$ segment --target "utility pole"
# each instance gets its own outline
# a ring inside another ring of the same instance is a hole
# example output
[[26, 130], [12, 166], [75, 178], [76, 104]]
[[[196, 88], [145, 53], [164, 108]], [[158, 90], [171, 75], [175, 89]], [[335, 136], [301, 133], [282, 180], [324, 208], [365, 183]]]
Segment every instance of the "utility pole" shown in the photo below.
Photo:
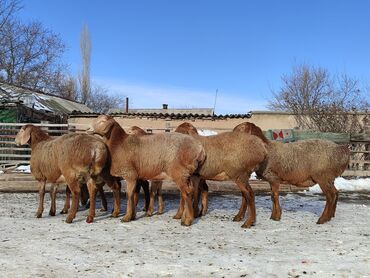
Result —
[[212, 116], [216, 115], [215, 114], [215, 110], [217, 99], [218, 93], [218, 89], [217, 87], [215, 94], [214, 104], [213, 109], [213, 115]]

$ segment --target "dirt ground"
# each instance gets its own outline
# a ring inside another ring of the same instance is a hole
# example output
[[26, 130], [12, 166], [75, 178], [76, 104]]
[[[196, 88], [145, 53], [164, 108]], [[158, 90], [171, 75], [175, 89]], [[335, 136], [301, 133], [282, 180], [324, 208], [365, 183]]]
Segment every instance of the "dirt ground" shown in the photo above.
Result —
[[[241, 223], [231, 222], [239, 207], [241, 198], [234, 195], [211, 195], [209, 214], [196, 221], [191, 227], [183, 227], [178, 220], [172, 219], [178, 203], [178, 195], [165, 195], [166, 207], [165, 213], [148, 218], [140, 211], [136, 220], [130, 223], [121, 223], [119, 219], [110, 217], [108, 213], [98, 211], [94, 224], [88, 224], [84, 221], [88, 210], [80, 210], [73, 224], [65, 224], [65, 215], [48, 216], [49, 202], [47, 197], [43, 219], [33, 217], [37, 207], [37, 193], [0, 193], [0, 276], [5, 277], [193, 277], [350, 277], [370, 277], [370, 200], [368, 194], [342, 194], [338, 203], [337, 214], [333, 220], [323, 225], [315, 224], [323, 209], [324, 203], [322, 196], [310, 193], [281, 195], [283, 210], [282, 220], [278, 223], [269, 219], [271, 203], [269, 195], [256, 195], [257, 223], [250, 229], [241, 229]], [[57, 207], [59, 212], [62, 208], [63, 196], [59, 193]], [[122, 212], [126, 211], [123, 197]], [[108, 194], [110, 209], [112, 197]]]

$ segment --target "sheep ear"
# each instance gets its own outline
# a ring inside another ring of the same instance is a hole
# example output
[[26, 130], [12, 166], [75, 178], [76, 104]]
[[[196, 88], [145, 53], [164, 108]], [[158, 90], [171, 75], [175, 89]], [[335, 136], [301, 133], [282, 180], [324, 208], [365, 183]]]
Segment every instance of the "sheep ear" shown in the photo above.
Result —
[[24, 145], [28, 143], [30, 139], [30, 137], [31, 129], [29, 128], [25, 128], [27, 129], [22, 129], [19, 133], [17, 137], [18, 139], [17, 141], [21, 144], [19, 145]]

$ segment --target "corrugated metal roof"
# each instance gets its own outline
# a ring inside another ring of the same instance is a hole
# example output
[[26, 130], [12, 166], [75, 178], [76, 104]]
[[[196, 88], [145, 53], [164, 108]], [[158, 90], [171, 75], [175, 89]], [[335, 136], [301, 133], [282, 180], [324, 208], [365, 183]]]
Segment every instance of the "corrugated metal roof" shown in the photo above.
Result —
[[[166, 109], [160, 108], [161, 109], [151, 108], [142, 108], [140, 109], [128, 109], [128, 112], [132, 114], [135, 113], [154, 113], [161, 114], [159, 113], [166, 114], [191, 114], [189, 113], [196, 114], [213, 115], [213, 111], [215, 111], [211, 108], [187, 108], [179, 109], [181, 108], [174, 109], [170, 108]], [[110, 109], [107, 114], [113, 114], [124, 113], [126, 112], [122, 109]]]
[[[178, 114], [172, 113], [110, 113], [111, 116], [116, 117], [125, 117], [129, 118], [142, 117], [150, 118], [165, 119], [182, 119], [180, 120], [189, 119], [218, 119], [239, 118], [249, 118], [253, 115], [251, 113], [243, 114], [237, 114], [215, 115], [203, 114], [191, 113], [176, 113]], [[101, 114], [93, 113], [87, 113], [73, 112], [70, 116], [70, 118], [91, 118], [96, 117]]]
[[57, 96], [51, 95], [41, 92], [0, 82], [0, 102], [17, 102], [21, 101], [23, 105], [33, 109], [47, 113], [69, 114], [73, 111], [79, 111], [85, 113], [93, 112], [92, 110], [85, 105], [80, 103], [65, 99]]

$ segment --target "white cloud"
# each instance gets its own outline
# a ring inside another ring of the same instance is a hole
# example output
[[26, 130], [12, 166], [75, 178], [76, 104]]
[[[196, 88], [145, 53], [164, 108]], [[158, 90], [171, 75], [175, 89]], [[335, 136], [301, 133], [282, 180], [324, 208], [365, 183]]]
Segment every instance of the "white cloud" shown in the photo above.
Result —
[[[215, 91], [200, 90], [191, 88], [183, 88], [172, 86], [161, 86], [142, 84], [134, 84], [123, 81], [113, 80], [101, 78], [95, 78], [94, 81], [108, 88], [111, 93], [129, 97], [131, 108], [160, 108], [165, 103], [169, 105], [169, 108], [214, 108]], [[219, 89], [216, 104], [216, 114], [229, 114], [246, 113], [252, 110], [265, 110], [267, 102], [259, 97], [246, 97], [236, 94], [226, 93]]]

